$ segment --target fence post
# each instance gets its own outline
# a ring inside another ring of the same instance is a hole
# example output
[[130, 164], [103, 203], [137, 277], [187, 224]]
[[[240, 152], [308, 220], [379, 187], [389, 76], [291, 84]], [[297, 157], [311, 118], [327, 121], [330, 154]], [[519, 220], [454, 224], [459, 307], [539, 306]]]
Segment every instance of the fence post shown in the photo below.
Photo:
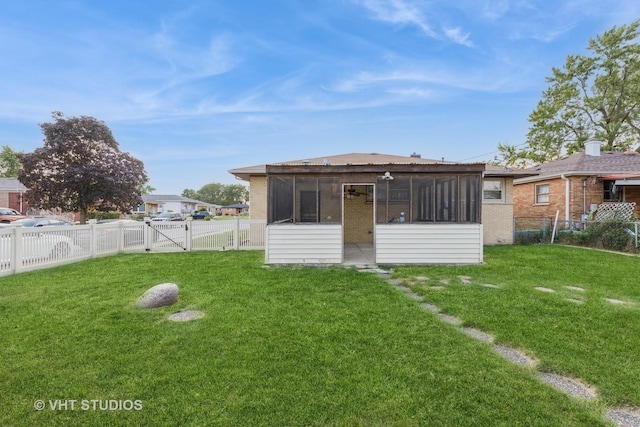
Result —
[[233, 248], [237, 250], [240, 248], [240, 219], [238, 215], [236, 215], [234, 220], [233, 235]]
[[151, 218], [149, 217], [144, 217], [145, 228], [144, 226], [143, 231], [144, 247], [146, 252], [152, 251], [151, 250], [152, 235]]
[[193, 219], [190, 215], [186, 220], [185, 225], [185, 250], [187, 251], [191, 251], [192, 249], [192, 244], [193, 230], [192, 232], [193, 224]]
[[22, 270], [23, 262], [23, 241], [24, 239], [22, 226], [18, 224], [13, 230], [12, 237], [13, 253], [11, 261], [11, 265], [14, 273], [18, 273]]
[[98, 240], [97, 223], [97, 219], [88, 219], [88, 223], [90, 227], [90, 238], [89, 242], [90, 252], [90, 257], [92, 258], [96, 257], [97, 253]]

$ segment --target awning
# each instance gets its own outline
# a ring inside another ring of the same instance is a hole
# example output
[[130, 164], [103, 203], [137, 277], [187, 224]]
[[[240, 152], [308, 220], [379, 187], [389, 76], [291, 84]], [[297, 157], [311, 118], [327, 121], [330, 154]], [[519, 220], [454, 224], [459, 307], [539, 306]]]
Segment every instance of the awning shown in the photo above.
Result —
[[615, 186], [640, 186], [640, 179], [624, 179], [620, 180], [616, 180], [614, 183]]

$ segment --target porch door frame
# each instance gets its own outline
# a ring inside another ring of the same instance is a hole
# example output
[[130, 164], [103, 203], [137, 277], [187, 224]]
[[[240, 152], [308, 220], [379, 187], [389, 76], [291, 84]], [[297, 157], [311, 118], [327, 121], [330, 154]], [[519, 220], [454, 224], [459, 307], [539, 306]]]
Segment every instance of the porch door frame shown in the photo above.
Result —
[[342, 261], [344, 262], [344, 251], [346, 243], [345, 234], [347, 226], [347, 222], [345, 214], [345, 205], [348, 201], [346, 196], [347, 190], [350, 186], [365, 186], [365, 193], [355, 197], [365, 198], [364, 200], [366, 201], [368, 187], [371, 187], [372, 191], [372, 213], [371, 218], [372, 242], [374, 253], [374, 257], [375, 259], [376, 235], [376, 202], [376, 183], [368, 182], [356, 182], [346, 181], [341, 184], [342, 188], [341, 222], [342, 224]]

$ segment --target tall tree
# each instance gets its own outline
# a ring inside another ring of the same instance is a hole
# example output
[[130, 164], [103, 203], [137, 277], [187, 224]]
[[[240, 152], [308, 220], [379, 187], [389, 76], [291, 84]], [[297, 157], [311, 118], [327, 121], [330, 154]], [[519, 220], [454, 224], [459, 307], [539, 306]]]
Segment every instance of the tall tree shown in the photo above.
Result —
[[249, 190], [245, 186], [238, 184], [226, 185], [218, 183], [210, 183], [203, 186], [197, 191], [190, 189], [183, 189], [182, 196], [213, 204], [224, 205], [222, 206], [238, 203], [243, 203], [249, 200]]
[[249, 199], [249, 193], [248, 188], [244, 186], [239, 184], [232, 184], [224, 186], [223, 193], [223, 197], [224, 203], [220, 204], [227, 205], [238, 203], [246, 203]]
[[141, 188], [148, 180], [143, 163], [128, 153], [120, 151], [118, 143], [105, 123], [92, 117], [85, 116], [65, 118], [61, 112], [53, 112], [53, 123], [40, 124], [44, 137], [44, 146], [31, 153], [22, 154], [18, 156], [23, 165], [17, 178], [28, 188], [26, 197], [31, 206], [43, 208], [59, 208], [70, 211], [79, 211], [81, 215], [81, 223], [85, 223], [88, 209], [103, 211], [119, 210], [123, 212], [130, 212], [132, 208], [142, 203]]
[[183, 197], [189, 198], [192, 199], [198, 199], [198, 192], [192, 189], [184, 189], [181, 195]]
[[8, 146], [3, 146], [0, 152], [0, 177], [9, 178], [15, 178], [18, 176], [18, 172], [22, 166], [18, 157], [23, 152], [16, 152]]
[[616, 151], [627, 151], [633, 143], [640, 142], [640, 45], [638, 41], [640, 20], [627, 25], [615, 27], [589, 41], [587, 50], [591, 52], [590, 56], [578, 55], [569, 55], [563, 68], [552, 68], [552, 76], [546, 79], [549, 86], [544, 92], [536, 108], [529, 117], [531, 126], [527, 135], [527, 144], [523, 149], [514, 151], [514, 147], [500, 144], [498, 148], [511, 166], [528, 162], [541, 163], [555, 160], [564, 154], [572, 154], [583, 150], [585, 141], [596, 140], [603, 142], [603, 150]]

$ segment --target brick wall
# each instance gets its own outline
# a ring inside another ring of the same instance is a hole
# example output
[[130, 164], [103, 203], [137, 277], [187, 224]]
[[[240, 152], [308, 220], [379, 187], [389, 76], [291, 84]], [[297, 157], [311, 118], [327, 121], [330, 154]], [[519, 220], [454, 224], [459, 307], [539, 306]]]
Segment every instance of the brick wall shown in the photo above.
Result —
[[250, 208], [249, 210], [251, 219], [258, 219], [267, 220], [267, 179], [263, 176], [252, 176], [250, 179], [249, 192], [250, 190], [250, 203], [249, 201]]
[[[344, 200], [344, 243], [373, 243], [374, 220], [373, 215], [373, 203], [367, 203], [364, 195]], [[358, 191], [366, 191], [363, 185], [362, 188], [357, 187]]]
[[[559, 211], [559, 219], [566, 219], [566, 181], [560, 178], [514, 185], [514, 217], [555, 217], [556, 212]], [[603, 186], [602, 182], [591, 177], [581, 176], [568, 177], [570, 194], [569, 205], [569, 219], [580, 221], [585, 209], [588, 214], [590, 204], [599, 204], [603, 202]], [[535, 204], [536, 186], [549, 184], [549, 203]]]

